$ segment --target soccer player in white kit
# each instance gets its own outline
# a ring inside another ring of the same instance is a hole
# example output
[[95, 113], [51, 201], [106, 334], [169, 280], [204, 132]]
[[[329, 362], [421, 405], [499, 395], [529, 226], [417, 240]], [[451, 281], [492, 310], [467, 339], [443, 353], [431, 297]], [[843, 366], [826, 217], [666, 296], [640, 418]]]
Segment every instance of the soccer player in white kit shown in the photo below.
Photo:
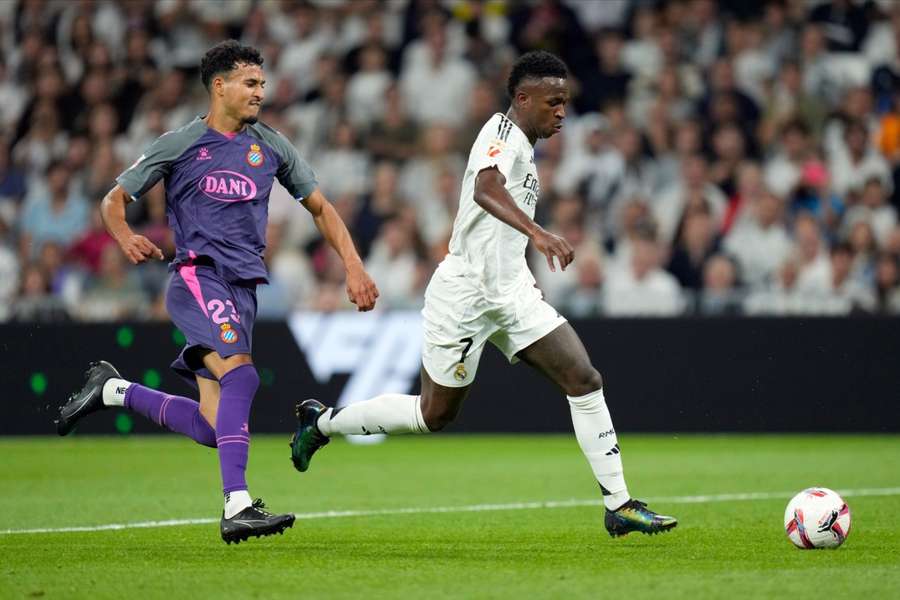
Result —
[[485, 342], [491, 342], [513, 363], [521, 360], [547, 376], [567, 393], [577, 440], [599, 484], [606, 509], [605, 526], [612, 537], [635, 531], [652, 534], [676, 527], [676, 518], [653, 513], [641, 502], [630, 498], [625, 481], [617, 438], [604, 397], [601, 376], [593, 366], [582, 343], [571, 325], [544, 301], [524, 256], [529, 240], [546, 258], [549, 269], [566, 268], [574, 259], [574, 250], [566, 240], [545, 230], [533, 220], [540, 191], [533, 146], [537, 139], [550, 137], [561, 130], [569, 97], [566, 66], [558, 57], [540, 50], [521, 55], [511, 70], [507, 86], [512, 105], [506, 114], [496, 113], [481, 130], [470, 152], [448, 254], [438, 267], [425, 291], [423, 363], [420, 395], [385, 394], [338, 409], [327, 407], [316, 400], [305, 400], [297, 404], [298, 427], [291, 441], [293, 465], [300, 471], [306, 471], [313, 453], [328, 442], [332, 434], [357, 435], [372, 433], [424, 433], [441, 430], [455, 418], [473, 382]]

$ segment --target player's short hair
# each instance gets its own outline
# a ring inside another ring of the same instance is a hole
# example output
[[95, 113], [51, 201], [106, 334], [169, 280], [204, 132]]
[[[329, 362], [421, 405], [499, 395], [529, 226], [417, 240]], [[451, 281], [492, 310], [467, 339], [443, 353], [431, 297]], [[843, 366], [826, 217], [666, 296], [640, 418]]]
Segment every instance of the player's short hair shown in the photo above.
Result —
[[528, 52], [519, 57], [513, 65], [507, 83], [507, 91], [510, 98], [514, 98], [516, 89], [523, 79], [534, 78], [540, 79], [544, 77], [567, 78], [568, 70], [564, 62], [557, 56], [542, 50]]
[[204, 55], [200, 64], [200, 72], [203, 85], [209, 90], [212, 79], [218, 74], [234, 70], [239, 64], [255, 65], [262, 66], [263, 58], [256, 48], [242, 44], [235, 40], [231, 39], [219, 43], [208, 50]]

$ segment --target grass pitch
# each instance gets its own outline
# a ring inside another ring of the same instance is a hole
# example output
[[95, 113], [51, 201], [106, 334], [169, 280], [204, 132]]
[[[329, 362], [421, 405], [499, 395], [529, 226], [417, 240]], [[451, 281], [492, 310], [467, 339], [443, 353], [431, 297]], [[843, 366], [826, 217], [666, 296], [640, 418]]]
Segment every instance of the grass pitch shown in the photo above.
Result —
[[[679, 517], [679, 528], [665, 535], [610, 539], [602, 526], [603, 507], [569, 500], [599, 501], [599, 492], [573, 436], [429, 436], [394, 438], [378, 446], [355, 446], [337, 440], [317, 454], [308, 474], [291, 469], [286, 437], [254, 436], [248, 478], [252, 494], [263, 496], [271, 510], [296, 512], [300, 518], [285, 534], [227, 547], [219, 538], [217, 522], [91, 531], [12, 533], [8, 530], [73, 528], [185, 519], [217, 519], [221, 504], [216, 453], [175, 436], [115, 438], [0, 438], [4, 508], [0, 513], [0, 598], [243, 597], [266, 598], [776, 598], [900, 598], [900, 436], [644, 436], [624, 434], [620, 438], [630, 490], [637, 498], [651, 500], [651, 508]], [[846, 496], [854, 518], [848, 541], [837, 551], [800, 551], [788, 542], [782, 530], [782, 514], [790, 495], [812, 484], [861, 493]]]

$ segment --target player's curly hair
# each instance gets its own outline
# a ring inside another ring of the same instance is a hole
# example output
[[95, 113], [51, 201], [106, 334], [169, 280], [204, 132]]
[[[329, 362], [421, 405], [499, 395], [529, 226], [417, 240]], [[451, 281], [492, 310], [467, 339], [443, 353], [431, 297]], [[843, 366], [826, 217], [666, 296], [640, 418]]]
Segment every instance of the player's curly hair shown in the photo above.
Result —
[[200, 72], [203, 85], [209, 90], [212, 79], [218, 74], [234, 69], [240, 64], [255, 65], [262, 66], [263, 59], [258, 50], [251, 46], [244, 45], [233, 39], [219, 43], [208, 50], [204, 55], [200, 64]]
[[507, 83], [507, 93], [511, 99], [515, 97], [515, 90], [523, 79], [548, 77], [561, 78], [567, 78], [568, 70], [564, 62], [557, 56], [542, 50], [528, 52], [519, 57], [513, 65]]

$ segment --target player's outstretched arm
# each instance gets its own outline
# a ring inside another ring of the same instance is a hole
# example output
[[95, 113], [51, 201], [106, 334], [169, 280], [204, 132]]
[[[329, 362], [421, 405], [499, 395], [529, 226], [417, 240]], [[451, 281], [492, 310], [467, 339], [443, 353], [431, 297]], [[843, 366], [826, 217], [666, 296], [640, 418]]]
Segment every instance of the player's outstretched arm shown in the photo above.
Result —
[[373, 309], [379, 293], [375, 284], [365, 270], [344, 222], [331, 204], [317, 188], [301, 202], [312, 215], [316, 226], [330, 244], [339, 254], [345, 266], [347, 281], [347, 291], [350, 301], [356, 305], [359, 311], [367, 311]]
[[128, 225], [125, 218], [125, 207], [131, 200], [128, 194], [120, 185], [116, 185], [102, 200], [100, 210], [102, 219], [108, 232], [116, 241], [128, 259], [135, 265], [151, 258], [164, 259], [164, 255], [160, 249], [145, 237], [134, 233]]
[[486, 211], [493, 216], [526, 235], [540, 252], [546, 256], [550, 270], [555, 272], [554, 255], [558, 260], [563, 271], [575, 258], [574, 249], [565, 239], [545, 230], [517, 206], [505, 187], [506, 179], [496, 166], [481, 170], [475, 180], [474, 201]]

